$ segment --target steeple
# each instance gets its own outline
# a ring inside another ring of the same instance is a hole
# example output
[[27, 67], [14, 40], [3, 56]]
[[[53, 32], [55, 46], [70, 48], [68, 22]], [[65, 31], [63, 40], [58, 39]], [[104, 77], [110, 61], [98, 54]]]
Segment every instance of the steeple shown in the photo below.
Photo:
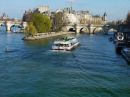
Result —
[[106, 12], [104, 13], [102, 19], [103, 17], [103, 21], [107, 21], [107, 13]]
[[104, 16], [107, 16], [107, 13], [105, 11]]

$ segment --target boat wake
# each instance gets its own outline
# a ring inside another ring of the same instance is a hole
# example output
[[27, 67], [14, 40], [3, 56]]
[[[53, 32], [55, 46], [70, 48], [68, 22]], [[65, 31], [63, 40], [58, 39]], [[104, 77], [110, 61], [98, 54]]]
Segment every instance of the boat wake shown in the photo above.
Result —
[[50, 52], [59, 53], [71, 53], [71, 51], [61, 50], [49, 50]]

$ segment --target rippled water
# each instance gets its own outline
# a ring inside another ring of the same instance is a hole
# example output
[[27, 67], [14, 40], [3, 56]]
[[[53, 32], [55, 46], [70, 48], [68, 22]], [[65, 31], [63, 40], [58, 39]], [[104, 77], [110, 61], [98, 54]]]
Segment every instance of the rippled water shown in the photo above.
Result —
[[[50, 51], [51, 46], [54, 39], [44, 40], [32, 42], [26, 42], [20, 39], [24, 36], [21, 34], [17, 34], [13, 33], [8, 34], [1, 31], [0, 34], [0, 97], [130, 97], [130, 67], [122, 57], [122, 56], [116, 54], [114, 48], [114, 44], [108, 41], [109, 35], [81, 35], [77, 36], [81, 44], [78, 48], [71, 52], [54, 52]], [[5, 48], [9, 48], [10, 52], [5, 52]]]

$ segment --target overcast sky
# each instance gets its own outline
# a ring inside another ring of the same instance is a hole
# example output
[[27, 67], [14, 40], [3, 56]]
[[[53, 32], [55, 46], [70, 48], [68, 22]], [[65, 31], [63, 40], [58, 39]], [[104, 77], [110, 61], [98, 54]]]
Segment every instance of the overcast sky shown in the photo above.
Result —
[[71, 6], [71, 3], [69, 2], [72, 2], [73, 9], [80, 10], [88, 10], [93, 14], [103, 15], [104, 12], [107, 12], [108, 16], [108, 19], [111, 20], [123, 19], [126, 18], [127, 13], [130, 11], [130, 0], [0, 0], [0, 14], [4, 12], [8, 14], [10, 16], [8, 17], [15, 18], [21, 18], [25, 10], [30, 9], [32, 9], [42, 5], [46, 5], [50, 6], [51, 11], [52, 10], [56, 10], [57, 9], [66, 7]]

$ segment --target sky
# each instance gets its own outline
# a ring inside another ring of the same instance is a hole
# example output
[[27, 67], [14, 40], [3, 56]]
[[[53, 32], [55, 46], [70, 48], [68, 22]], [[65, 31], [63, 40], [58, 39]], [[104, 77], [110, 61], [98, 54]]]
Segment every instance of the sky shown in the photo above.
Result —
[[103, 15], [104, 12], [106, 12], [108, 17], [108, 20], [114, 20], [125, 19], [128, 12], [130, 12], [130, 0], [0, 0], [0, 16], [4, 11], [9, 17], [14, 18], [22, 18], [22, 16], [25, 11], [25, 10], [32, 9], [33, 9], [39, 6], [45, 5], [49, 6], [51, 10], [56, 11], [54, 10], [62, 8], [66, 7], [70, 7], [72, 4], [73, 9], [80, 10], [87, 10], [94, 15]]

